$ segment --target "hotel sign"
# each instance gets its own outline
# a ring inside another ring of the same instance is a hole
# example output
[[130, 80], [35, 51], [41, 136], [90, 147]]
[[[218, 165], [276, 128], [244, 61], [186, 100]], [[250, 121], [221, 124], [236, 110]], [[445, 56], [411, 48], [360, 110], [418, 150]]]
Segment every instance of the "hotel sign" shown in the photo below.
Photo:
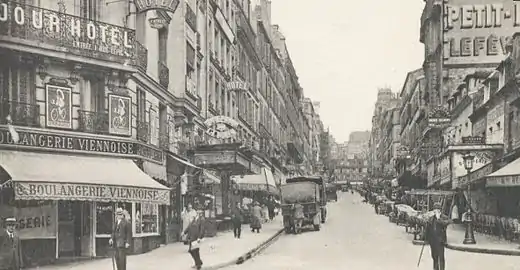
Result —
[[161, 204], [165, 205], [169, 205], [169, 190], [165, 189], [156, 189], [132, 187], [87, 184], [67, 183], [16, 182], [15, 193], [16, 200], [71, 200], [94, 201], [111, 202], [115, 201], [130, 202], [144, 202]]
[[123, 141], [100, 138], [87, 138], [66, 134], [53, 134], [34, 131], [18, 131], [19, 137], [19, 141], [15, 143], [7, 129], [2, 128], [0, 131], [0, 147], [4, 145], [9, 146], [32, 148], [62, 151], [66, 151], [91, 152], [109, 154], [121, 155], [138, 156], [159, 163], [164, 163], [164, 156], [163, 152], [152, 147], [135, 142], [129, 141]]
[[151, 10], [161, 10], [173, 13], [175, 12], [179, 4], [179, 0], [134, 0], [134, 2], [139, 13], [145, 12]]
[[520, 31], [520, 3], [513, 0], [478, 1], [472, 0], [444, 0], [444, 65], [484, 64], [485, 63], [500, 63], [506, 54], [506, 46], [514, 33]]
[[20, 39], [31, 40], [40, 43], [61, 47], [65, 47], [71, 49], [68, 53], [97, 58], [104, 59], [108, 58], [113, 61], [119, 61], [135, 58], [135, 30], [67, 14], [63, 14], [56, 11], [41, 8], [22, 4], [15, 1], [4, 0], [0, 0], [0, 36], [6, 36]]

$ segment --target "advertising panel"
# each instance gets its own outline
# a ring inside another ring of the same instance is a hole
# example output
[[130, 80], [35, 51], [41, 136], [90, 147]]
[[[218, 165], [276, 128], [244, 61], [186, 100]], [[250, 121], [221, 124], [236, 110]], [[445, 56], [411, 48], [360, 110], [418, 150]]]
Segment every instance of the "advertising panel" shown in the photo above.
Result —
[[5, 226], [5, 218], [10, 217], [15, 217], [17, 221], [17, 231], [21, 239], [51, 239], [56, 237], [56, 205], [52, 203], [30, 207], [18, 207], [20, 208], [4, 205], [0, 206], [0, 220], [3, 229]]
[[509, 41], [514, 33], [520, 30], [520, 3], [512, 0], [497, 0], [493, 1], [479, 0], [444, 0], [444, 65], [490, 64], [498, 63], [502, 61], [506, 53], [506, 45]]

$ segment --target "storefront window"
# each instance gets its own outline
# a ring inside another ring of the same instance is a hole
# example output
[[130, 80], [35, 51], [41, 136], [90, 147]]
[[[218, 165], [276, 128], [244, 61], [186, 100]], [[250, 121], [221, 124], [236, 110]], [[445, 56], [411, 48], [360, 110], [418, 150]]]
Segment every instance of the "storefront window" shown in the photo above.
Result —
[[96, 222], [97, 234], [100, 235], [104, 235], [111, 234], [113, 229], [114, 215], [114, 207], [113, 203], [100, 202], [96, 202]]
[[136, 210], [134, 217], [135, 217], [135, 225], [136, 233], [158, 233], [158, 220], [159, 222], [158, 213], [158, 204], [145, 203], [139, 204], [136, 203], [135, 211]]

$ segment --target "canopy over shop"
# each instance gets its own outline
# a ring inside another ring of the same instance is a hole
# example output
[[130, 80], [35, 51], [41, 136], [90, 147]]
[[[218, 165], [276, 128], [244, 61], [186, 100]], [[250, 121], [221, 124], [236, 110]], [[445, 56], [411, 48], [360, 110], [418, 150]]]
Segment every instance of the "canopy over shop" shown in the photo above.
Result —
[[[52, 239], [55, 247], [55, 256], [98, 256], [106, 251], [106, 244], [100, 244], [108, 241], [112, 230], [115, 208], [120, 207], [126, 211], [132, 222], [133, 237], [159, 236], [160, 218], [159, 206], [170, 204], [170, 190], [153, 179], [141, 170], [131, 159], [117, 158], [35, 153], [12, 151], [0, 151], [0, 166], [3, 171], [1, 175], [6, 177], [3, 181], [11, 182], [13, 189], [3, 190], [1, 216], [14, 215], [19, 219], [20, 234], [27, 239]], [[36, 217], [39, 208], [49, 209], [49, 213], [42, 214], [49, 216], [46, 230], [42, 233], [29, 232], [32, 228], [22, 223], [32, 216]]]
[[268, 169], [263, 167], [260, 174], [247, 175], [241, 176], [233, 176], [232, 180], [237, 184], [238, 190], [242, 191], [251, 192], [261, 192], [266, 194], [271, 195], [279, 196], [279, 193], [273, 173]]

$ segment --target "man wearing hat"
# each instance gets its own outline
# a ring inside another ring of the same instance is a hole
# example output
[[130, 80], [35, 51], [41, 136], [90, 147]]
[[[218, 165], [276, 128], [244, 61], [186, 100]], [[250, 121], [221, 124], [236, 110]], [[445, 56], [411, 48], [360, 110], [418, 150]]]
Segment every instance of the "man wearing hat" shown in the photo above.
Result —
[[110, 246], [114, 247], [115, 251], [115, 257], [117, 268], [119, 270], [126, 270], [127, 253], [127, 249], [130, 247], [130, 243], [132, 239], [132, 231], [131, 224], [125, 219], [124, 212], [123, 208], [117, 208], [116, 213], [116, 222], [114, 226], [112, 236], [109, 242]]
[[434, 214], [428, 221], [426, 225], [425, 236], [425, 240], [429, 243], [432, 257], [433, 261], [433, 266], [434, 270], [445, 270], [445, 247], [447, 235], [446, 234], [446, 228], [450, 222], [449, 218], [441, 212], [442, 206], [440, 202], [435, 202], [433, 208], [434, 206]]
[[21, 242], [19, 237], [15, 230], [16, 224], [16, 219], [13, 217], [8, 217], [5, 221], [6, 228], [3, 235], [0, 238], [0, 269], [11, 270], [19, 270], [23, 267], [22, 259]]

